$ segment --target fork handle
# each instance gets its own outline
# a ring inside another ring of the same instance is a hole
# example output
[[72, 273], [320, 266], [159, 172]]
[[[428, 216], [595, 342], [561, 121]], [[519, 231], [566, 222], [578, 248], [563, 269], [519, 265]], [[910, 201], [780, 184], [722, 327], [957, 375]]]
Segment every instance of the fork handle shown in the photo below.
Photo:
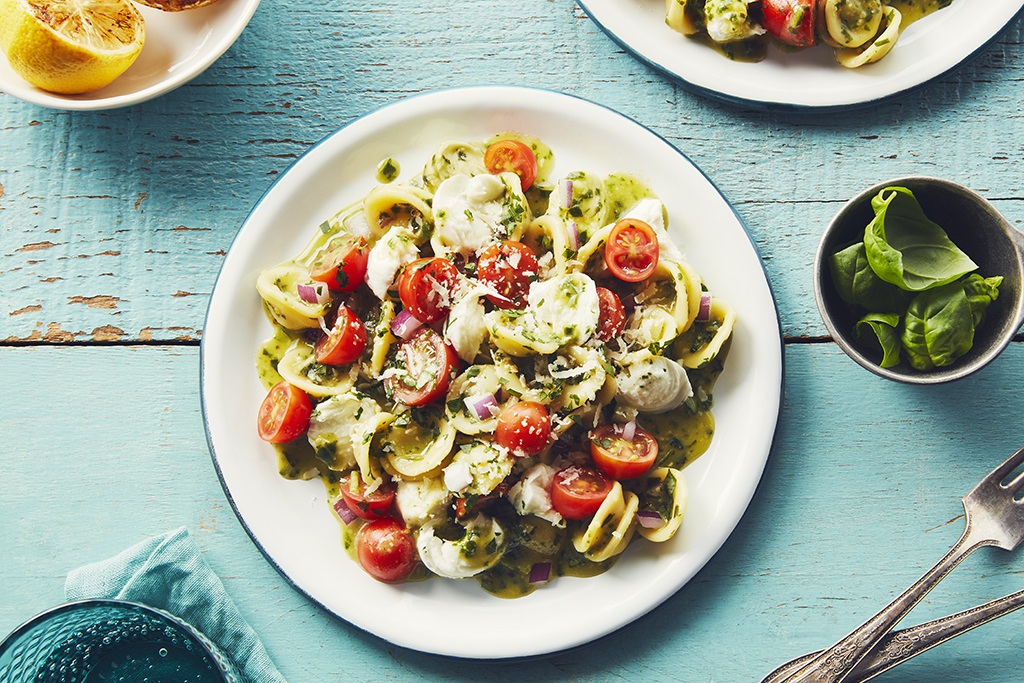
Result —
[[[1024, 589], [977, 607], [888, 634], [862, 659], [846, 678], [844, 683], [861, 683], [942, 643], [990, 621], [1024, 607]], [[818, 651], [794, 659], [779, 667], [763, 679], [762, 683], [779, 683], [797, 671], [822, 652]]]
[[838, 683], [845, 680], [858, 664], [893, 627], [910, 610], [940, 581], [971, 552], [979, 547], [992, 544], [991, 540], [983, 538], [976, 539], [970, 523], [957, 543], [938, 563], [902, 594], [880, 612], [830, 648], [824, 650], [793, 674], [780, 680], [779, 683]]

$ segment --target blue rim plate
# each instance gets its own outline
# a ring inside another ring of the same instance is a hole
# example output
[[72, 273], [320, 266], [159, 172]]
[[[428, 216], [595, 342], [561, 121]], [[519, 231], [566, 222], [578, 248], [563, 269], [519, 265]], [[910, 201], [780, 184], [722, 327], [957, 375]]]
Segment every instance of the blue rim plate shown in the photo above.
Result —
[[696, 41], [675, 32], [665, 24], [665, 0], [580, 0], [581, 7], [610, 38], [638, 59], [678, 81], [689, 90], [730, 103], [775, 109], [838, 109], [862, 107], [905, 95], [949, 74], [983, 53], [1019, 16], [1024, 8], [1023, 0], [953, 0], [952, 4], [908, 26], [891, 52], [879, 62], [852, 71], [835, 62], [831, 49], [821, 46], [787, 54], [770, 47], [767, 59], [757, 63], [734, 62]]
[[218, 0], [212, 4], [184, 11], [167, 12], [136, 4], [146, 24], [146, 41], [138, 58], [121, 76], [102, 89], [78, 95], [63, 95], [42, 90], [26, 82], [13, 72], [5, 59], [0, 56], [0, 91], [29, 103], [60, 110], [103, 110], [130, 106], [144, 102], [182, 86], [201, 74], [232, 46], [245, 28], [258, 7], [260, 0]]
[[[397, 645], [421, 651], [467, 658], [505, 658], [535, 656], [578, 646], [615, 631], [657, 607], [690, 580], [716, 552], [739, 522], [760, 480], [772, 444], [781, 404], [783, 354], [778, 312], [757, 251], [740, 217], [709, 179], [683, 153], [645, 127], [601, 105], [554, 92], [515, 87], [482, 87], [446, 90], [405, 99], [352, 122], [318, 143], [281, 176], [255, 206], [228, 252], [211, 297], [200, 350], [203, 411], [211, 453], [227, 496], [253, 542], [289, 583], [332, 614]], [[674, 539], [664, 544], [633, 543], [610, 572], [588, 579], [560, 578], [523, 599], [503, 600], [485, 593], [475, 581], [432, 580], [396, 586], [378, 583], [364, 573], [342, 548], [340, 531], [319, 481], [287, 481], [278, 476], [276, 454], [256, 436], [256, 413], [265, 393], [257, 378], [253, 357], [258, 344], [272, 334], [254, 285], [260, 271], [298, 253], [324, 219], [373, 188], [378, 162], [391, 156], [401, 164], [403, 179], [418, 172], [439, 143], [453, 139], [474, 140], [507, 129], [526, 131], [549, 143], [556, 156], [555, 178], [579, 169], [600, 173], [631, 171], [646, 179], [667, 205], [671, 232], [710, 287], [737, 308], [739, 319], [725, 371], [716, 386], [714, 411], [719, 429], [709, 452], [685, 470], [691, 496], [685, 522]]]

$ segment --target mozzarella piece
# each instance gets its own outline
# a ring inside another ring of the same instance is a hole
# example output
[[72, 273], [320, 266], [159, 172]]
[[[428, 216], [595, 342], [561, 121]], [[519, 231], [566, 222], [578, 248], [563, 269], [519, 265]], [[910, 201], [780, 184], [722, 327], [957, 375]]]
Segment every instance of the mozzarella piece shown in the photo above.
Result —
[[677, 407], [693, 394], [684, 366], [663, 356], [654, 356], [644, 354], [635, 361], [624, 364], [623, 371], [616, 376], [619, 399], [643, 412], [666, 412]]
[[729, 42], [744, 39], [765, 33], [765, 29], [750, 20], [749, 13], [747, 5], [754, 0], [706, 0], [705, 5], [706, 28], [709, 35], [715, 42]]
[[518, 514], [522, 516], [533, 515], [546, 520], [555, 526], [560, 527], [565, 527], [564, 518], [553, 508], [550, 493], [556, 471], [553, 467], [542, 463], [538, 463], [525, 472], [521, 478], [509, 491], [508, 498]]
[[460, 174], [451, 177], [441, 183], [433, 199], [433, 209], [435, 217], [435, 237], [446, 247], [466, 254], [478, 251], [494, 240], [494, 235], [506, 232], [501, 222], [503, 206], [502, 201], [506, 188], [499, 177], [488, 174], [469, 176]]
[[581, 273], [570, 273], [533, 284], [527, 298], [529, 312], [540, 327], [549, 329], [552, 336], [558, 338], [561, 345], [576, 343], [581, 344], [589, 339], [597, 329], [600, 305], [595, 282], [588, 276]]
[[459, 298], [450, 309], [444, 333], [445, 339], [449, 341], [458, 353], [461, 359], [468, 363], [472, 363], [480, 351], [482, 345], [487, 337], [487, 323], [485, 317], [486, 310], [480, 299], [485, 294], [480, 288], [471, 286], [464, 288]]
[[407, 264], [419, 258], [419, 249], [414, 237], [404, 226], [394, 226], [373, 246], [368, 256], [365, 280], [368, 287], [380, 299], [384, 299], [388, 290], [393, 284], [398, 270]]

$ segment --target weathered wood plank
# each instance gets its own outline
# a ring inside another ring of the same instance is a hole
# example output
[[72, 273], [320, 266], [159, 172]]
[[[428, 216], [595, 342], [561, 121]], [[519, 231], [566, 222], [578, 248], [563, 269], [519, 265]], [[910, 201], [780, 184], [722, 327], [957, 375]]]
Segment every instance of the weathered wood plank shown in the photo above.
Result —
[[663, 135], [704, 169], [749, 225], [777, 294], [785, 335], [800, 338], [825, 334], [810, 294], [810, 266], [822, 227], [850, 195], [880, 180], [918, 172], [952, 178], [979, 190], [1018, 224], [1024, 217], [1021, 183], [1022, 129], [1020, 82], [1024, 73], [1019, 25], [968, 67], [920, 92], [870, 110], [822, 114], [773, 113], [718, 103], [691, 93], [624, 53], [573, 4], [499, 1], [487, 5], [466, 1], [447, 4], [443, 23], [436, 20], [436, 4], [334, 8], [311, 2], [263, 3], [240, 40], [207, 73], [173, 93], [126, 110], [72, 113], [43, 109], [0, 95], [0, 340], [27, 342], [193, 340], [200, 338], [208, 296], [224, 253], [254, 202], [293, 160], [337, 127], [407, 95], [454, 86], [505, 83], [565, 91], [615, 108]]

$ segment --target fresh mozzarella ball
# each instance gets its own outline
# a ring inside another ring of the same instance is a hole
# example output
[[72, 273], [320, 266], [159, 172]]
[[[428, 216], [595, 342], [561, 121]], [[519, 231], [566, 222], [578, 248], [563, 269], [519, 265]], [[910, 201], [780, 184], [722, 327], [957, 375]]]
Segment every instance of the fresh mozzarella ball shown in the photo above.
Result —
[[569, 273], [533, 284], [528, 295], [528, 308], [538, 323], [548, 328], [562, 341], [562, 345], [573, 342], [582, 343], [588, 340], [597, 329], [600, 305], [595, 282], [588, 276], [581, 273]]
[[467, 254], [481, 249], [493, 241], [495, 234], [500, 234], [503, 230], [501, 219], [503, 207], [501, 202], [506, 190], [505, 186], [497, 176], [485, 174], [475, 176], [455, 175], [442, 182], [434, 196], [432, 205], [434, 213], [437, 236], [445, 246]]
[[680, 249], [669, 236], [665, 226], [662, 201], [654, 198], [645, 198], [638, 202], [624, 214], [622, 218], [634, 218], [645, 222], [653, 228], [658, 238], [660, 256], [675, 261], [680, 261], [684, 258]]
[[619, 399], [643, 412], [666, 412], [677, 407], [693, 394], [685, 369], [678, 363], [662, 356], [653, 356], [626, 365], [616, 377]]

